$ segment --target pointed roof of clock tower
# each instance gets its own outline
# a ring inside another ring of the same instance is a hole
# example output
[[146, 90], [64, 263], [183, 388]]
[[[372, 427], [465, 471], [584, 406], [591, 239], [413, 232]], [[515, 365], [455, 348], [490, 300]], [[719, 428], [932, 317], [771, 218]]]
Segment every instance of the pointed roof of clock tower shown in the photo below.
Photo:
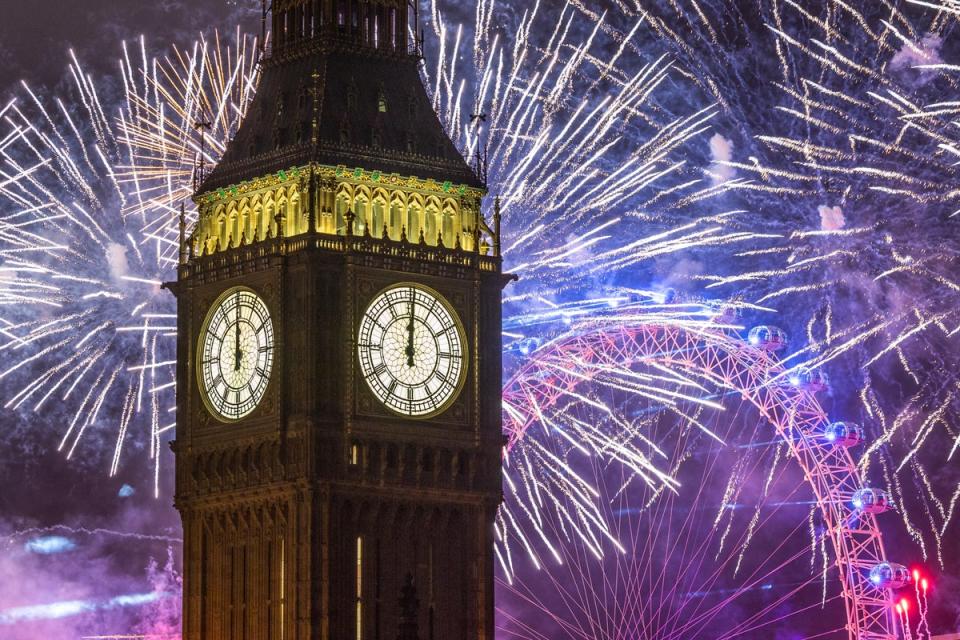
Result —
[[218, 165], [204, 178], [198, 192], [205, 192], [311, 162], [447, 181], [478, 187], [484, 186], [445, 133], [420, 79], [417, 52], [411, 50], [407, 37], [409, 22], [407, 0], [274, 0], [272, 18], [273, 45], [268, 56], [264, 57], [259, 87], [245, 118]]

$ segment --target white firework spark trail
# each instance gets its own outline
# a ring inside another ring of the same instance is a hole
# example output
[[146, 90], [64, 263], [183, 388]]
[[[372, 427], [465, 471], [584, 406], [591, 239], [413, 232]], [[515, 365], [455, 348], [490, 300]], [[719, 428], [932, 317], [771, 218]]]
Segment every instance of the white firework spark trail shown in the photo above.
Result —
[[[801, 176], [783, 176], [773, 181], [819, 199], [820, 229], [792, 232], [784, 267], [766, 280], [768, 291], [757, 300], [790, 309], [799, 299], [820, 298], [806, 327], [807, 346], [794, 355], [814, 367], [831, 360], [859, 365], [861, 412], [876, 437], [860, 465], [866, 474], [874, 467], [900, 505], [903, 524], [929, 558], [944, 566], [944, 545], [953, 516], [947, 508], [960, 492], [960, 481], [931, 483], [932, 470], [954, 460], [960, 436], [956, 431], [960, 410], [957, 362], [960, 290], [956, 275], [958, 221], [953, 217], [960, 203], [960, 192], [956, 188], [956, 104], [941, 99], [958, 91], [956, 70], [940, 64], [940, 38], [956, 26], [954, 20], [941, 15], [919, 21], [893, 6], [883, 16], [865, 15], [845, 6], [847, 30], [831, 37], [829, 27], [840, 23], [826, 15], [821, 23], [804, 16], [809, 32], [798, 38], [771, 26], [792, 72], [781, 80], [785, 121], [778, 129], [780, 133], [759, 138], [771, 154], [781, 153]], [[753, 172], [765, 170], [762, 162]]]
[[[255, 40], [236, 34], [231, 45], [203, 39], [163, 59], [149, 60], [141, 40], [136, 56], [125, 46], [119, 66], [127, 97], [110, 117], [90, 80], [76, 61], [71, 65], [78, 95], [65, 98], [84, 105], [83, 120], [63, 108], [65, 124], [50, 114], [41, 98], [28, 91], [37, 114], [26, 114], [15, 101], [9, 107], [19, 117], [8, 139], [22, 142], [34, 164], [20, 163], [5, 192], [23, 201], [5, 218], [10, 244], [5, 263], [8, 300], [23, 302], [24, 321], [7, 320], [5, 349], [16, 352], [3, 376], [21, 381], [28, 372], [30, 380], [10, 393], [10, 407], [42, 411], [46, 400], [56, 398], [72, 404], [62, 447], [71, 456], [106, 415], [117, 415], [111, 468], [115, 474], [132, 430], [149, 423], [149, 454], [157, 461], [161, 436], [175, 427], [173, 409], [172, 302], [157, 287], [172, 275], [176, 259], [178, 208], [191, 195], [197, 163], [213, 166], [241, 119], [257, 84]], [[654, 97], [673, 72], [671, 62], [658, 56], [635, 73], [622, 47], [602, 58], [609, 45], [599, 24], [580, 42], [572, 34], [583, 17], [565, 7], [562, 23], [544, 49], [518, 38], [511, 52], [492, 37], [491, 50], [479, 53], [481, 82], [488, 88], [489, 126], [498, 142], [490, 149], [492, 189], [502, 197], [507, 219], [526, 219], [508, 250], [517, 257], [513, 268], [539, 287], [514, 297], [519, 314], [527, 297], [556, 298], [561, 291], [541, 284], [573, 275], [588, 254], [595, 274], [707, 248], [721, 249], [767, 238], [736, 227], [734, 213], [669, 217], [664, 213], [710, 196], [701, 172], [687, 168], [682, 150], [703, 134], [714, 111], [710, 106], [659, 123]], [[463, 96], [449, 67], [440, 66], [437, 105], [468, 151], [485, 137], [478, 126], [460, 124], [450, 99]], [[586, 86], [588, 99], [573, 109], [561, 97]], [[525, 33], [548, 17], [535, 8], [521, 22]], [[639, 225], [657, 220], [657, 233], [639, 235]], [[49, 319], [37, 320], [36, 305], [53, 306]], [[621, 149], [622, 163], [611, 171], [613, 149]], [[40, 252], [42, 259], [24, 259], [13, 252]], [[617, 89], [612, 99], [603, 97], [611, 85]], [[492, 4], [477, 8], [487, 18]], [[571, 49], [580, 53], [560, 64]], [[556, 162], [536, 162], [546, 154]], [[447, 31], [439, 26], [441, 46]], [[43, 180], [32, 177], [43, 168]]]
[[[66, 95], [45, 98], [23, 83], [22, 93], [3, 106], [0, 148], [4, 167], [0, 176], [0, 291], [4, 397], [5, 409], [32, 412], [64, 425], [59, 447], [68, 458], [81, 454], [100, 460], [104, 449], [112, 449], [109, 472], [116, 475], [127, 442], [146, 443], [158, 491], [161, 438], [174, 428], [174, 312], [172, 299], [159, 289], [176, 264], [179, 207], [191, 191], [191, 174], [201, 147], [213, 163], [242, 116], [256, 83], [257, 42], [238, 33], [231, 44], [201, 39], [186, 51], [175, 49], [170, 58], [149, 60], [142, 39], [135, 58], [125, 45], [118, 65], [127, 96], [115, 109], [105, 104], [94, 81], [72, 54], [68, 72], [75, 82]], [[201, 135], [193, 126], [199, 119], [212, 123]]]
[[[638, 18], [628, 33], [611, 35], [603, 15], [592, 21], [572, 3], [532, 3], [510, 27], [493, 20], [504, 6], [487, 0], [477, 4], [475, 22], [465, 35], [463, 26], [450, 26], [437, 2], [431, 3], [431, 26], [438, 43], [434, 63], [423, 68], [441, 118], [467, 158], [479, 157], [494, 192], [501, 197], [506, 229], [512, 234], [504, 249], [511, 271], [545, 291], [544, 282], [592, 283], [612, 273], [624, 273], [662, 257], [773, 241], [776, 235], [756, 232], [740, 224], [739, 212], [696, 206], [733, 186], [713, 184], [692, 149], [707, 147], [706, 135], [718, 109], [707, 99], [697, 108], [688, 103], [678, 116], [664, 106], [686, 74], [668, 56], [641, 54], [627, 45], [643, 34], [644, 18]], [[582, 274], [578, 268], [588, 259], [591, 267]], [[472, 66], [460, 62], [469, 52]]]
[[[960, 353], [960, 283], [957, 279], [960, 195], [957, 185], [959, 69], [954, 45], [960, 18], [952, 1], [885, 0], [881, 2], [759, 0], [750, 7], [714, 0], [694, 2], [622, 5], [607, 15], [591, 14], [619, 38], [631, 32], [636, 21], [642, 19], [676, 61], [675, 69], [718, 104], [713, 126], [724, 135], [712, 156], [722, 190], [717, 201], [757, 229], [780, 237], [745, 249], [734, 247], [693, 279], [720, 296], [735, 295], [782, 312], [796, 346], [789, 362], [796, 367], [829, 368], [837, 386], [860, 398], [859, 406], [847, 404], [846, 411], [864, 423], [873, 443], [861, 461], [862, 471], [896, 498], [901, 530], [914, 540], [924, 557], [944, 567], [951, 562], [943, 546], [953, 537], [960, 486], [956, 465], [960, 440], [960, 366], [954, 354]], [[589, 3], [580, 3], [581, 13], [591, 15]]]
[[[739, 307], [759, 311], [794, 299], [806, 321], [809, 295], [823, 295], [819, 279], [806, 277], [841, 261], [860, 258], [843, 244], [877, 236], [875, 224], [811, 231], [788, 221], [768, 227], [753, 224], [758, 202], [838, 192], [818, 186], [824, 162], [851, 162], [847, 175], [892, 184], [906, 182], [895, 171], [867, 163], [796, 135], [768, 135], [770, 147], [800, 155], [822, 153], [812, 162], [774, 164], [767, 153], [740, 163], [709, 137], [709, 127], [737, 108], [732, 93], [743, 89], [742, 69], [726, 53], [698, 63], [691, 59], [699, 47], [720, 47], [726, 35], [712, 2], [668, 11], [689, 24], [689, 42], [657, 12], [628, 9], [597, 15], [581, 2], [536, 2], [511, 21], [498, 22], [504, 3], [478, 2], [472, 28], [449, 27], [442, 4], [429, 6], [438, 52], [423, 69], [442, 119], [466, 154], [486, 156], [491, 190], [502, 197], [510, 268], [524, 278], [507, 303], [509, 345], [522, 356], [548, 337], [552, 322], [568, 323], [624, 298], [623, 287], [603, 287], [613, 281], [648, 282], [653, 291], [669, 280], [663, 272], [686, 271], [680, 282], [702, 277], [705, 267], [684, 268], [695, 257], [722, 264], [724, 271], [708, 280], [726, 295], [748, 290], [756, 303]], [[1, 240], [7, 313], [0, 323], [11, 365], [1, 373], [10, 407], [53, 413], [47, 400], [56, 400], [69, 412], [63, 449], [73, 455], [93, 431], [115, 433], [111, 470], [115, 472], [132, 431], [146, 431], [158, 475], [160, 436], [174, 428], [171, 299], [158, 297], [157, 283], [170, 278], [175, 263], [178, 205], [190, 195], [196, 162], [213, 165], [242, 116], [256, 85], [256, 43], [238, 35], [233, 46], [202, 41], [163, 60], [123, 58], [120, 68], [127, 95], [119, 109], [105, 108], [90, 79], [74, 59], [75, 96], [49, 101], [24, 88], [25, 96], [4, 107]], [[948, 327], [946, 312], [846, 317], [834, 303], [810, 321], [810, 349], [794, 357], [816, 367], [854, 353], [881, 360], [891, 354], [919, 379], [908, 355], [917, 335]], [[597, 487], [531, 439], [527, 459], [512, 459], [511, 490], [528, 493], [533, 504], [555, 503], [554, 511], [597, 557], [622, 544], [595, 507]], [[645, 486], [668, 492], [677, 483], [670, 468], [657, 463], [659, 448], [587, 392], [570, 400], [608, 416], [609, 433], [572, 420], [570, 414], [539, 414], [545, 424], [564, 425], [569, 445], [636, 475]], [[808, 14], [795, 3], [770, 1], [774, 65], [794, 55], [808, 57], [839, 78], [883, 76], [883, 72], [840, 55], [830, 20], [809, 19], [827, 33], [818, 51], [777, 20], [787, 10]], [[710, 395], [672, 370], [637, 375], [603, 366], [590, 371], [591, 384], [651, 401], [709, 407]], [[817, 113], [818, 102], [783, 106], [782, 116], [837, 136], [838, 94]], [[940, 417], [916, 432], [907, 418], [880, 424], [884, 438], [909, 431], [920, 448], [948, 419]], [[688, 310], [657, 291], [642, 293], [677, 322], [686, 322]], [[913, 270], [889, 259], [871, 277], [884, 284]], [[956, 500], [936, 502], [933, 531], [947, 528]], [[535, 465], [558, 472], [549, 490], [532, 479]], [[794, 72], [784, 63], [783, 96], [796, 100]], [[717, 432], [691, 412], [680, 417], [716, 440]], [[872, 414], [889, 415], [866, 386], [863, 399]], [[673, 57], [651, 52], [650, 37], [673, 48]], [[525, 531], [514, 513], [505, 515], [502, 530]], [[915, 477], [924, 473], [920, 454], [904, 459]], [[888, 459], [883, 470], [896, 492], [900, 476]], [[741, 264], [759, 260], [770, 267], [744, 273]], [[543, 516], [532, 509], [521, 514], [536, 526]], [[575, 507], [563, 508], [550, 491], [557, 491]], [[823, 214], [828, 226], [838, 226], [835, 210]], [[849, 13], [843, 3], [831, 2], [832, 12]], [[934, 185], [926, 180], [909, 184], [916, 190]], [[120, 416], [118, 424], [104, 425], [107, 415]], [[932, 102], [927, 117], [944, 107]], [[777, 465], [764, 472], [768, 485]]]
[[[862, 617], [841, 620], [842, 601], [851, 591], [841, 589], [827, 550], [831, 518], [849, 518], [849, 499], [810, 500], [809, 478], [829, 471], [796, 469], [796, 462], [811, 459], [802, 449], [817, 441], [827, 419], [813, 398], [818, 387], [795, 382], [771, 355], [738, 339], [733, 309], [652, 298], [641, 292], [619, 290], [594, 303], [546, 304], [507, 325], [507, 332], [538, 325], [542, 336], [552, 321], [556, 337], [540, 342], [527, 338], [516, 341], [513, 352], [523, 356], [517, 372], [504, 388], [505, 420], [509, 430], [507, 498], [499, 516], [497, 558], [501, 565], [500, 632], [516, 638], [734, 638], [786, 627], [812, 636], [843, 632], [844, 623], [861, 630]], [[872, 594], [865, 572], [856, 569], [848, 575]], [[804, 618], [808, 606], [826, 610], [818, 619]], [[834, 559], [860, 567], [869, 559]], [[846, 456], [846, 468], [856, 475], [855, 464]], [[528, 570], [525, 557], [532, 557], [536, 573]], [[757, 395], [774, 399], [773, 406], [757, 400]]]

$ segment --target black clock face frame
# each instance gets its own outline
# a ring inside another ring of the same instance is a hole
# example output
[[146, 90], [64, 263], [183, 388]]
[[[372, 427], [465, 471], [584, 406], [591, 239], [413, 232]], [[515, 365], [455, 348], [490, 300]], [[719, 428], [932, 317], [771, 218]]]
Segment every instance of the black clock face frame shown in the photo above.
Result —
[[457, 314], [441, 294], [421, 284], [407, 282], [392, 285], [375, 295], [361, 317], [357, 343], [357, 352], [361, 374], [374, 396], [391, 412], [409, 418], [429, 418], [444, 412], [459, 395], [465, 381], [467, 368], [467, 344], [464, 328]]
[[274, 327], [267, 305], [257, 293], [246, 287], [233, 287], [222, 294], [208, 312], [201, 331], [197, 351], [197, 373], [201, 397], [212, 415], [224, 422], [231, 422], [244, 418], [253, 412], [263, 398], [270, 381], [274, 357]]

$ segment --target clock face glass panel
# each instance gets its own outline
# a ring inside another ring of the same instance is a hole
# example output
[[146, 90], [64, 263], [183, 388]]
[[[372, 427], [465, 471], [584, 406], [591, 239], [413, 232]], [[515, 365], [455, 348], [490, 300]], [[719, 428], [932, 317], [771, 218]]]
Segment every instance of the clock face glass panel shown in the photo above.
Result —
[[399, 414], [416, 417], [423, 417], [440, 413], [455, 398], [462, 385], [466, 368], [466, 357], [464, 332], [456, 314], [438, 294], [420, 285], [402, 284], [383, 291], [372, 301], [361, 319], [358, 341], [358, 351], [361, 373], [373, 393], [386, 407]]
[[253, 411], [264, 396], [270, 377], [273, 361], [274, 333], [272, 321], [265, 303], [254, 291], [244, 288], [229, 289], [213, 306], [206, 317], [200, 340], [198, 359], [201, 391], [207, 405], [218, 418], [230, 421], [245, 417]]

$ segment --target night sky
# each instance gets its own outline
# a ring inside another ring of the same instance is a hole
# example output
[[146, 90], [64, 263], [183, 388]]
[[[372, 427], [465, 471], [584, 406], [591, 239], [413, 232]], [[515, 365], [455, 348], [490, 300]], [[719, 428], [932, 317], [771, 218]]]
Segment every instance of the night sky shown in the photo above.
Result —
[[[116, 478], [107, 477], [103, 450], [113, 450], [111, 430], [86, 436], [73, 460], [67, 462], [57, 449], [63, 425], [44, 421], [30, 413], [0, 413], [0, 500], [0, 638], [17, 640], [40, 637], [73, 638], [86, 634], [131, 631], [133, 607], [106, 605], [93, 614], [3, 626], [2, 612], [13, 602], [21, 606], [24, 592], [36, 593], [35, 602], [87, 600], [103, 603], [120, 594], [140, 594], [156, 590], [156, 577], [151, 581], [150, 562], [166, 563], [168, 551], [178, 552], [179, 518], [171, 505], [173, 456], [163, 442], [159, 498], [153, 498], [152, 466], [146, 459], [145, 442], [130, 441]], [[19, 82], [24, 79], [35, 91], [53, 93], [71, 81], [66, 73], [71, 47], [89, 74], [105, 77], [115, 73], [124, 40], [135, 56], [143, 34], [148, 55], [163, 55], [171, 43], [187, 45], [202, 31], [242, 29], [257, 34], [260, 28], [260, 4], [255, 0], [84, 0], [77, 2], [38, 0], [27, 2], [3, 0], [0, 22], [0, 103], [19, 90]], [[764, 33], [762, 24], [750, 24], [750, 10], [743, 13], [745, 23], [725, 22], [719, 36], [731, 50], [750, 49], [738, 30], [746, 27]], [[52, 553], [22, 551], [25, 539], [44, 538], [55, 546], [59, 535], [75, 546]], [[727, 136], [742, 146], [752, 134], [745, 123], [721, 122]], [[940, 621], [945, 625], [960, 624], [960, 606], [941, 597]], [[743, 99], [743, 112], [761, 117], [770, 111], [765, 102]], [[944, 57], [955, 64], [957, 43], [943, 45]], [[956, 482], [956, 471], [942, 468], [944, 487]], [[888, 540], [910, 545], [909, 535], [895, 530]], [[953, 570], [960, 570], [960, 560], [949, 556], [945, 563]], [[957, 576], [946, 576], [944, 584], [958, 584]], [[918, 560], [918, 553], [912, 549], [907, 560]], [[162, 604], [157, 606], [156, 616], [164, 616]]]
[[69, 2], [57, 0], [41, 0], [34, 2], [16, 2], [8, 0], [3, 3], [3, 18], [0, 22], [0, 87], [6, 88], [22, 79], [38, 86], [55, 86], [62, 80], [69, 49], [73, 49], [91, 72], [112, 72], [116, 70], [121, 40], [135, 41], [143, 34], [150, 52], [159, 53], [173, 42], [186, 42], [201, 31], [215, 28], [232, 29], [238, 26], [255, 32], [259, 31], [259, 3], [254, 0], [197, 0], [192, 2], [131, 0], [116, 2], [105, 0], [85, 0], [81, 2]]

